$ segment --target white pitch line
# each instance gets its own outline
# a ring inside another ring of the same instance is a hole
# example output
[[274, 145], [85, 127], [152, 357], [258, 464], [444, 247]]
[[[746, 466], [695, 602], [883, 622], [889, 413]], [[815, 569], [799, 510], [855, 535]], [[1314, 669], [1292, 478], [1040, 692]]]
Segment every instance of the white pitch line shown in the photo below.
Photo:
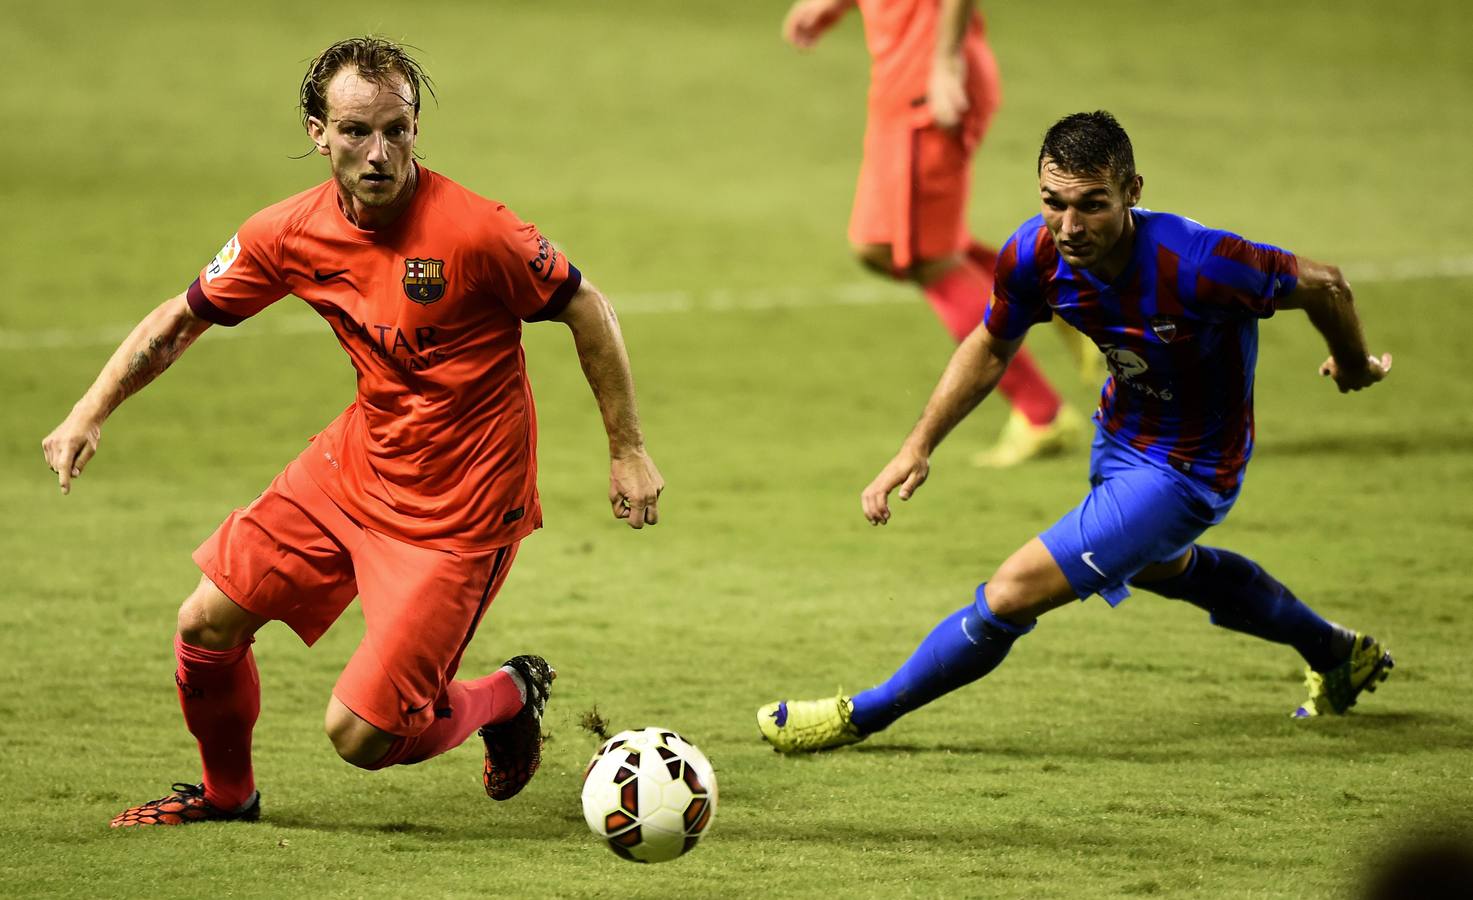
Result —
[[[873, 279], [811, 288], [787, 286], [738, 290], [719, 288], [701, 292], [679, 290], [655, 292], [619, 292], [610, 297], [620, 314], [645, 315], [811, 308], [827, 306], [856, 306], [916, 303], [915, 291], [904, 285]], [[1343, 269], [1351, 283], [1393, 283], [1418, 280], [1473, 277], [1473, 255], [1434, 259], [1348, 265]], [[0, 330], [0, 351], [37, 350], [118, 345], [134, 326], [120, 324], [76, 329]], [[236, 328], [212, 328], [210, 339], [279, 336], [319, 333], [326, 327], [315, 313], [299, 307], [268, 311], [261, 320]]]

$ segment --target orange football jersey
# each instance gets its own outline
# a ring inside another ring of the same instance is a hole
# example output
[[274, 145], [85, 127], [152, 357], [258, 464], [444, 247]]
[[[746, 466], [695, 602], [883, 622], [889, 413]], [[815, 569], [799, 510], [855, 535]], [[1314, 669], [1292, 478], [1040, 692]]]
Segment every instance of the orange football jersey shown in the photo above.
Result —
[[542, 524], [536, 485], [536, 420], [520, 339], [522, 322], [551, 318], [561, 312], [581, 284], [580, 272], [531, 225], [505, 208], [420, 165], [417, 189], [408, 208], [387, 229], [358, 229], [344, 215], [332, 180], [251, 215], [189, 289], [186, 297], [196, 314], [219, 325], [234, 325], [290, 293], [302, 299], [328, 321], [357, 372], [357, 399], [301, 453], [308, 472], [331, 497], [365, 526], [412, 543], [456, 551], [482, 550], [514, 543]]
[[[871, 62], [871, 74], [868, 103], [871, 114], [909, 120], [914, 126], [929, 124], [929, 112], [925, 107], [939, 21], [940, 0], [858, 0]], [[996, 64], [986, 43], [983, 23], [979, 14], [972, 17], [963, 40], [962, 51], [967, 64], [970, 95], [991, 89], [995, 94]]]

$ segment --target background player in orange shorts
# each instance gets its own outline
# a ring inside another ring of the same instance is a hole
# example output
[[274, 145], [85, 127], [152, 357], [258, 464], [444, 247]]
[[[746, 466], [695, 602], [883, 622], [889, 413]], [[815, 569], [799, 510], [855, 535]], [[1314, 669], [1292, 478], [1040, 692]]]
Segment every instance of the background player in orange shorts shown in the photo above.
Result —
[[[980, 324], [991, 290], [996, 251], [972, 239], [965, 221], [972, 158], [1000, 101], [999, 73], [973, 0], [800, 0], [791, 7], [783, 25], [784, 38], [800, 49], [808, 49], [852, 7], [859, 7], [872, 62], [864, 152], [848, 233], [856, 257], [873, 272], [918, 283], [948, 332], [959, 342]], [[1063, 403], [1026, 350], [1019, 352], [998, 388], [1014, 410], [997, 444], [974, 458], [979, 465], [1006, 466], [1067, 447], [1083, 436], [1082, 418]]]
[[478, 728], [487, 748], [482, 776], [488, 795], [505, 800], [526, 785], [541, 760], [541, 716], [555, 672], [538, 656], [520, 656], [480, 680], [453, 680], [463, 652], [511, 566], [520, 540], [542, 523], [536, 488], [535, 416], [520, 343], [521, 322], [555, 319], [568, 325], [610, 439], [612, 512], [635, 528], [657, 523], [662, 479], [644, 447], [625, 347], [610, 304], [534, 226], [414, 161], [423, 72], [401, 47], [365, 37], [334, 44], [313, 61], [300, 90], [304, 125], [319, 154], [329, 157], [332, 179], [252, 215], [187, 290], [150, 312], [125, 340], [66, 419], [42, 443], [64, 494], [95, 453], [102, 424], [116, 407], [162, 372], [212, 324], [234, 326], [290, 292], [326, 318], [357, 371], [357, 397], [249, 506], [235, 511], [193, 555], [205, 575], [178, 612], [176, 682], [186, 724], [200, 745], [204, 782], [174, 785], [174, 794], [122, 812], [115, 826], [258, 818], [261, 807], [251, 764], [251, 737], [260, 702], [252, 635], [269, 620], [283, 620], [310, 646], [357, 595], [364, 611], [366, 634], [333, 688], [325, 730], [342, 758], [367, 770], [422, 761], [457, 746]]

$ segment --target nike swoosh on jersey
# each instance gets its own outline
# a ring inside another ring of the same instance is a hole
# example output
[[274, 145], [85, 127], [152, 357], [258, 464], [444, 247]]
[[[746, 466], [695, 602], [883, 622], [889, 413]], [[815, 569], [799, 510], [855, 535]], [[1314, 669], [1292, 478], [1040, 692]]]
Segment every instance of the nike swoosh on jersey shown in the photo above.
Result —
[[1096, 566], [1092, 559], [1095, 554], [1093, 551], [1088, 551], [1081, 554], [1081, 560], [1091, 569], [1103, 577], [1109, 577], [1097, 566]]
[[321, 270], [314, 270], [313, 276], [315, 281], [319, 283], [324, 283], [332, 279], [347, 273], [350, 270], [346, 268], [323, 273]]

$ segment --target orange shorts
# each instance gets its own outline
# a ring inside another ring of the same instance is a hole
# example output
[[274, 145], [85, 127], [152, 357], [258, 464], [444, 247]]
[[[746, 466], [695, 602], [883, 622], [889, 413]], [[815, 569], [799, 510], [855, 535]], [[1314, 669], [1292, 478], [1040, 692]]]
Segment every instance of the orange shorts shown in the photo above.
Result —
[[931, 123], [929, 111], [921, 105], [904, 114], [881, 114], [871, 109], [865, 128], [863, 155], [847, 236], [853, 245], [889, 245], [896, 274], [904, 274], [916, 261], [941, 259], [966, 249], [971, 239], [966, 219], [973, 156], [1000, 101], [1000, 83], [992, 54], [983, 47], [972, 62], [967, 88], [970, 107], [956, 131], [946, 131]]
[[460, 553], [419, 547], [362, 527], [338, 507], [294, 459], [255, 502], [232, 513], [192, 556], [203, 572], [230, 599], [251, 613], [287, 623], [309, 647], [333, 624], [356, 595], [361, 599], [366, 634], [334, 686], [334, 696], [362, 719], [395, 735], [416, 735], [449, 711], [447, 689], [476, 627], [504, 581], [514, 559], [518, 543], [486, 552]]
[[896, 273], [903, 273], [917, 261], [944, 258], [965, 249], [970, 239], [965, 217], [970, 184], [970, 155], [959, 136], [933, 126], [914, 128], [903, 122], [877, 121], [872, 118], [866, 129], [864, 154], [848, 231], [849, 242], [856, 245], [889, 244]]

